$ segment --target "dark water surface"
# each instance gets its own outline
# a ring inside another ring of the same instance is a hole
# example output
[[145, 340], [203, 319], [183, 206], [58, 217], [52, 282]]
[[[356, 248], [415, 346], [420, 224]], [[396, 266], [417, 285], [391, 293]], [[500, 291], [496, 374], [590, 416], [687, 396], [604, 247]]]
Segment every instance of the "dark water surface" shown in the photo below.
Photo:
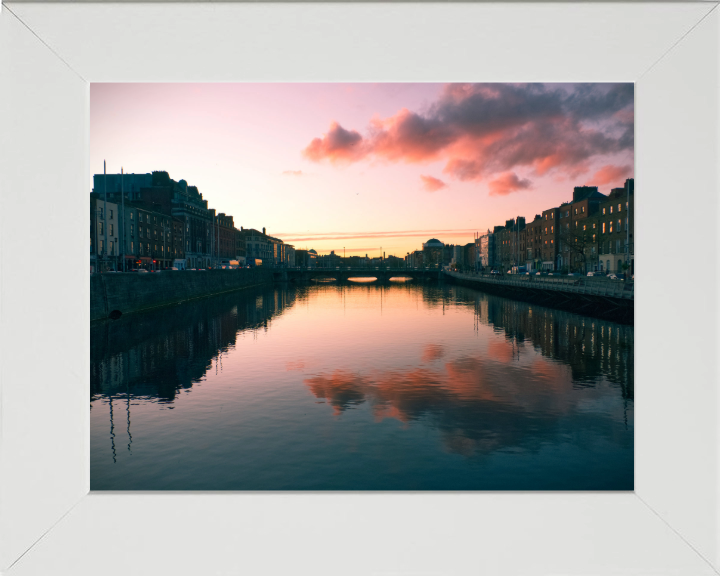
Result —
[[91, 326], [91, 489], [104, 490], [633, 490], [633, 328], [489, 295], [458, 286], [392, 282], [388, 285], [355, 283], [256, 288]]

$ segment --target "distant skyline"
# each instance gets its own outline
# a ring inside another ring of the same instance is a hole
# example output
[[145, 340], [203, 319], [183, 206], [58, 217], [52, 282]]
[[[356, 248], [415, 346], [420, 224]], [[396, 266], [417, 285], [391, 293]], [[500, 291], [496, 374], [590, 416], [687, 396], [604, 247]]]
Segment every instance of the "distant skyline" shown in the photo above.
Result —
[[107, 159], [108, 173], [167, 171], [173, 179], [197, 186], [212, 209], [233, 215], [236, 227], [263, 229], [295, 247], [359, 255], [406, 255], [431, 237], [457, 244], [472, 242], [475, 235], [518, 215], [531, 221], [537, 213], [571, 199], [573, 186], [596, 185], [605, 194], [634, 175], [634, 84], [442, 84], [420, 83], [390, 84], [95, 84], [91, 84], [89, 189]]

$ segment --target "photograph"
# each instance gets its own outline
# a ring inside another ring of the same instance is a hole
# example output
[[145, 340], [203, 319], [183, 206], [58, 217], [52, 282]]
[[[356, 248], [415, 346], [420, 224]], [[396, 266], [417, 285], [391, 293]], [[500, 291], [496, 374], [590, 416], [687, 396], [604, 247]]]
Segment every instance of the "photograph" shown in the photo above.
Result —
[[90, 489], [94, 491], [634, 491], [634, 257], [635, 85], [631, 83], [89, 83], [89, 171], [85, 180], [90, 212]]

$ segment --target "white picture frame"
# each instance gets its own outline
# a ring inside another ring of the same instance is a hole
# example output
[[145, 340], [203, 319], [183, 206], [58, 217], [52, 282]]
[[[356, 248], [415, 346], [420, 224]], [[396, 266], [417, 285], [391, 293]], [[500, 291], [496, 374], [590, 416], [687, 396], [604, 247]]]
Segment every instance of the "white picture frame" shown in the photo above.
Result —
[[[0, 569], [11, 576], [51, 574], [396, 575], [708, 575], [720, 573], [720, 394], [718, 390], [718, 230], [720, 179], [720, 12], [717, 2], [506, 4], [156, 3], [5, 3], [0, 10]], [[87, 260], [89, 82], [158, 81], [631, 81], [636, 83], [637, 270], [635, 492], [616, 493], [89, 493], [89, 272]]]

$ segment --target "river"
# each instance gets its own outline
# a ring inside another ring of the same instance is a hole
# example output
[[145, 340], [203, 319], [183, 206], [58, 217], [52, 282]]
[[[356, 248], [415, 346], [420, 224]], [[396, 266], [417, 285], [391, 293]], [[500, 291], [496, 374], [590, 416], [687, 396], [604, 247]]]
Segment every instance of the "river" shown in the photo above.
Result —
[[633, 328], [486, 294], [473, 289], [438, 283], [392, 282], [383, 285], [359, 281], [255, 288], [91, 325], [91, 490], [633, 490]]

